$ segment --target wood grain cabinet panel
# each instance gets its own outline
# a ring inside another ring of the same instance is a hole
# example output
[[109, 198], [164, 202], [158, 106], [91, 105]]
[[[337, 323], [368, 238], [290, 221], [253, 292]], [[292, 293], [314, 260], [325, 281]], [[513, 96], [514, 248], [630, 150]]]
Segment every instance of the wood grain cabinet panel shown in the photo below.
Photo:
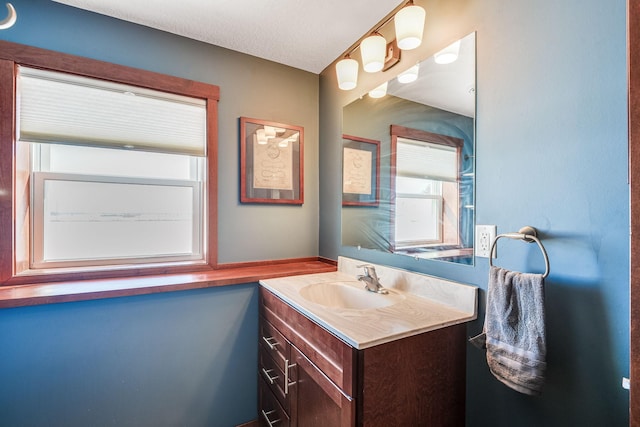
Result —
[[[260, 287], [260, 394], [259, 410], [261, 425], [304, 427], [326, 427], [369, 426], [374, 427], [413, 426], [463, 426], [465, 419], [465, 374], [466, 328], [464, 324], [456, 325], [359, 350], [353, 348], [313, 322], [267, 290]], [[281, 375], [284, 382], [274, 379], [271, 385], [262, 370]], [[277, 416], [277, 404], [286, 416]], [[274, 349], [270, 349], [269, 343], [278, 342]], [[274, 418], [262, 415], [269, 412]]]

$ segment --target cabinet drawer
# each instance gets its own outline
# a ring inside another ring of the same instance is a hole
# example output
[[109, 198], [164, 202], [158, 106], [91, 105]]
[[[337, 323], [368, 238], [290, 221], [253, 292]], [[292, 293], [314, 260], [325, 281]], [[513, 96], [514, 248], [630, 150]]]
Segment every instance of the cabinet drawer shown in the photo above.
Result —
[[[354, 383], [353, 368], [356, 362], [356, 350], [338, 338], [297, 311], [265, 288], [260, 287], [261, 314], [267, 322], [263, 323], [273, 325], [283, 335], [286, 340], [299, 349], [312, 360], [323, 373], [349, 396], [353, 396], [355, 388]], [[291, 356], [286, 358], [291, 361]]]
[[289, 427], [291, 423], [288, 415], [271, 392], [269, 387], [264, 380], [260, 379], [259, 382], [259, 422], [261, 426], [270, 427]]
[[286, 360], [291, 360], [290, 354], [289, 343], [281, 333], [272, 325], [263, 318], [260, 318], [260, 340], [261, 348], [265, 350], [276, 362], [280, 366], [284, 366]]
[[261, 347], [259, 351], [259, 371], [260, 375], [272, 392], [277, 398], [286, 411], [289, 412], [289, 385], [296, 380], [288, 376], [294, 373], [294, 371], [288, 368], [289, 362], [285, 361], [287, 364], [278, 365], [276, 361]]

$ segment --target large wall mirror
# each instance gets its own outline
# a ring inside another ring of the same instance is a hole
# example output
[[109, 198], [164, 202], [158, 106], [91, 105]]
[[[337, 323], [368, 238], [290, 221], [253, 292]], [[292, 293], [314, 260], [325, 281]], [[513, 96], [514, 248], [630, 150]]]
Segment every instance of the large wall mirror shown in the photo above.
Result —
[[[343, 169], [342, 244], [421, 258], [468, 264], [473, 264], [474, 216], [476, 77], [475, 32], [418, 64], [418, 78], [413, 81], [402, 74], [388, 82], [386, 94], [371, 92], [343, 107]], [[452, 63], [438, 56], [451, 50]]]

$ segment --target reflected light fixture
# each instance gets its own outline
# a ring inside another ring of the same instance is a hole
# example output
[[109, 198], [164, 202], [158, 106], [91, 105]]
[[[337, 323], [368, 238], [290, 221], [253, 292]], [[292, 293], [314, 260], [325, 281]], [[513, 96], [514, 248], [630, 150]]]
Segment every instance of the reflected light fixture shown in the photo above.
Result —
[[276, 130], [274, 127], [265, 125], [263, 131], [264, 129], [264, 133], [267, 140], [270, 139], [272, 139], [276, 137]]
[[336, 65], [336, 71], [338, 83], [339, 88], [343, 90], [349, 90], [353, 89], [357, 86], [358, 70], [359, 66], [357, 61], [347, 56], [347, 57], [339, 61]]
[[257, 143], [260, 145], [266, 145], [268, 141], [267, 140], [266, 136], [265, 131], [264, 129], [257, 129], [256, 131], [256, 135]]
[[385, 38], [378, 33], [374, 33], [362, 41], [360, 47], [364, 71], [371, 73], [380, 71], [383, 69], [385, 61], [387, 43]]
[[371, 98], [381, 98], [385, 96], [387, 92], [387, 90], [388, 82], [384, 82], [384, 83], [370, 91], [368, 93]]
[[422, 40], [426, 13], [422, 7], [413, 4], [410, 0], [409, 4], [397, 12], [394, 18], [395, 31], [398, 47], [403, 50], [409, 50], [417, 48], [421, 44]]
[[434, 61], [438, 64], [448, 64], [453, 62], [457, 60], [459, 52], [460, 44], [460, 40], [459, 40], [441, 50], [434, 55]]
[[297, 132], [286, 138], [283, 138], [278, 144], [278, 146], [283, 148], [287, 147], [290, 143], [295, 143], [298, 139], [299, 134]]
[[399, 74], [397, 77], [398, 82], [403, 83], [409, 83], [413, 82], [418, 79], [419, 71], [419, 64], [416, 64], [407, 70]]

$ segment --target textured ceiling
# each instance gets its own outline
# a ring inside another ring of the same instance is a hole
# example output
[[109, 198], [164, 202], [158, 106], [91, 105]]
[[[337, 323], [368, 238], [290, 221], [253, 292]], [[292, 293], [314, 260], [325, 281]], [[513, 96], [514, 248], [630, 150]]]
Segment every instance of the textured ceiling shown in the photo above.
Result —
[[318, 74], [351, 46], [356, 41], [404, 1], [400, 0], [175, 0], [53, 0], [58, 2], [187, 37], [276, 62]]

